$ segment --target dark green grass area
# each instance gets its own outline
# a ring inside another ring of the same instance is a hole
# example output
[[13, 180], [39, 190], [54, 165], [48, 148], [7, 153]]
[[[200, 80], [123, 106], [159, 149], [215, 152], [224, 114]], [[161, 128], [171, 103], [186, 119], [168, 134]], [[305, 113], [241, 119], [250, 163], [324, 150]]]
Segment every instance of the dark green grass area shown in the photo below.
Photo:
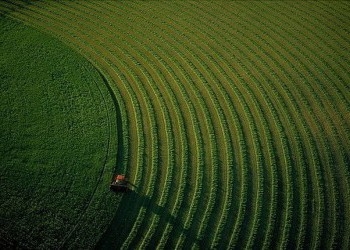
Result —
[[[107, 189], [116, 161], [116, 116], [115, 107], [103, 80], [96, 69], [87, 61], [58, 40], [18, 22], [1, 16], [0, 21], [0, 203], [0, 246], [27, 248], [55, 248], [65, 244], [80, 227], [85, 228], [85, 232], [80, 233], [79, 238], [84, 240], [84, 244], [94, 244], [95, 239], [94, 230], [99, 230], [106, 225], [111, 213], [110, 202], [117, 206], [117, 201]], [[89, 214], [93, 215], [93, 220], [98, 226], [89, 220]]]

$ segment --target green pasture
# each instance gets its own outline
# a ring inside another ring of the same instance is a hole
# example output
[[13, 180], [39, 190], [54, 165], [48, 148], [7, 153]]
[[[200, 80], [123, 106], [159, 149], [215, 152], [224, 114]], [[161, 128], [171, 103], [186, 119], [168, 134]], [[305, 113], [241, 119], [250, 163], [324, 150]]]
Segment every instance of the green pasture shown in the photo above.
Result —
[[[33, 248], [114, 249], [349, 249], [350, 235], [350, 3], [343, 1], [330, 2], [288, 1], [166, 1], [12, 1], [1, 2], [1, 94], [1, 178], [0, 233], [2, 245]], [[114, 194], [108, 190], [113, 173], [125, 173], [131, 182], [129, 194]]]
[[[0, 137], [0, 169], [1, 173], [0, 190], [0, 241], [2, 245], [10, 244], [22, 248], [43, 248], [58, 246], [76, 225], [85, 227], [81, 236], [87, 241], [94, 238], [90, 234], [99, 234], [98, 229], [105, 225], [108, 213], [115, 204], [104, 185], [100, 188], [101, 184], [109, 181], [114, 170], [116, 159], [116, 111], [109, 93], [102, 78], [94, 67], [78, 54], [59, 41], [44, 33], [16, 21], [1, 16], [1, 47]], [[108, 206], [100, 204], [93, 208], [94, 218], [90, 218], [89, 206], [95, 204], [94, 198], [102, 193], [104, 197], [98, 197], [99, 202], [109, 202]]]

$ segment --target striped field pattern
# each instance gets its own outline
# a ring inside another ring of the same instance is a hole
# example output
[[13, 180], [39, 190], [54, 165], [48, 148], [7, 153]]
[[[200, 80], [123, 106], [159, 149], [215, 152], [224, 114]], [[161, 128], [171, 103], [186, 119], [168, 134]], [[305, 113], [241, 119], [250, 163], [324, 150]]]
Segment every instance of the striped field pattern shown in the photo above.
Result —
[[132, 249], [157, 247], [161, 249], [186, 248], [216, 249], [237, 248], [293, 249], [298, 248], [349, 249], [350, 243], [350, 2], [213, 2], [51, 1], [2, 1], [0, 5], [1, 13], [55, 36], [82, 54], [104, 75], [119, 105], [122, 130], [116, 151], [120, 154], [116, 172], [125, 172], [135, 186], [133, 192], [123, 196], [109, 225], [95, 236], [95, 246], [77, 240], [84, 224], [74, 227], [61, 242], [61, 247], [91, 247]]

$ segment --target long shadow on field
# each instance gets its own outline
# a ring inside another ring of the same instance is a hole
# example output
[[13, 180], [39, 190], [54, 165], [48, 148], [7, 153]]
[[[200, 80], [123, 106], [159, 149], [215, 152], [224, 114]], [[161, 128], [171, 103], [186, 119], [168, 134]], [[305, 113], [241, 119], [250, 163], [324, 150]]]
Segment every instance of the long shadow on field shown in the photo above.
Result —
[[[166, 207], [160, 206], [151, 198], [140, 194], [135, 191], [130, 190], [129, 192], [122, 194], [115, 194], [118, 195], [123, 195], [121, 202], [110, 225], [101, 237], [96, 247], [98, 249], [119, 249], [131, 233], [136, 233], [132, 239], [141, 241], [144, 236], [145, 231], [147, 231], [149, 225], [141, 224], [142, 229], [133, 231], [133, 226], [138, 225], [137, 218], [141, 209], [145, 209], [146, 213], [142, 222], [140, 223], [149, 223], [148, 218], [153, 215], [156, 214], [160, 216], [160, 224], [165, 223], [170, 223], [177, 231], [179, 230], [185, 234], [187, 238], [195, 240], [195, 235], [191, 235], [190, 230], [184, 229], [181, 221], [170, 213]], [[162, 232], [156, 231], [157, 236], [153, 236], [148, 247], [152, 247], [159, 242]], [[131, 242], [131, 244], [127, 247], [132, 248], [136, 247], [137, 242]], [[138, 236], [137, 232], [143, 233]], [[159, 236], [159, 238], [155, 237]]]

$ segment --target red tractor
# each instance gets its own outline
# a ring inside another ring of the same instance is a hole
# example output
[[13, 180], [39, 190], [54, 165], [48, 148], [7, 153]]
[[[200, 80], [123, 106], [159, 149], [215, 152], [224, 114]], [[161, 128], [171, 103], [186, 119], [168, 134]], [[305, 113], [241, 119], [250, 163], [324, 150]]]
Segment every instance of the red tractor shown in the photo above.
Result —
[[128, 185], [128, 181], [125, 176], [126, 175], [120, 174], [116, 175], [115, 175], [110, 185], [110, 189], [113, 191], [118, 192], [127, 192], [129, 190]]

